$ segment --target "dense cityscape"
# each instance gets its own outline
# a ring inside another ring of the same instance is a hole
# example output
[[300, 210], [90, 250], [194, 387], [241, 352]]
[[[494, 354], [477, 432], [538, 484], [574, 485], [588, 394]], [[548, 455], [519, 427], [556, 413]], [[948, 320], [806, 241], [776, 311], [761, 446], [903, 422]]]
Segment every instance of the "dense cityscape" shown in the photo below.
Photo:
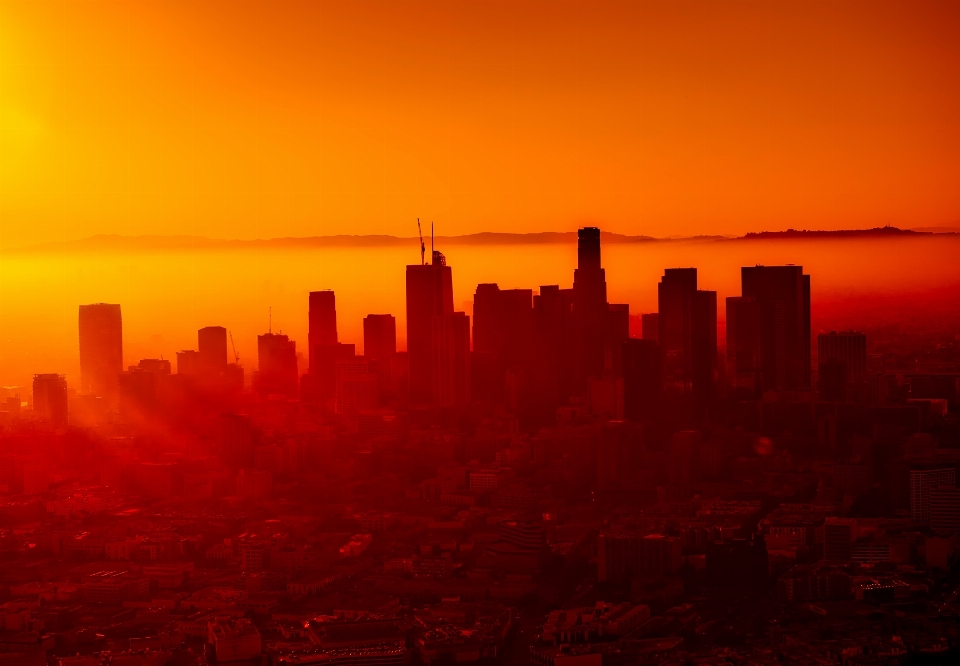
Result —
[[309, 293], [307, 351], [278, 331], [259, 335], [256, 369], [242, 366], [228, 330], [214, 325], [198, 330], [197, 349], [124, 367], [121, 303], [79, 305], [80, 386], [68, 386], [63, 374], [37, 374], [31, 392], [7, 397], [0, 421], [0, 664], [106, 665], [527, 663], [546, 666], [629, 664], [822, 664], [955, 663], [960, 653], [960, 489], [956, 484], [960, 455], [960, 346], [955, 336], [928, 348], [880, 349], [860, 331], [811, 331], [811, 297], [817, 281], [796, 265], [742, 267], [740, 295], [721, 304], [692, 268], [666, 269], [658, 286], [658, 313], [630, 313], [628, 305], [609, 303], [598, 228], [580, 228], [573, 288], [507, 289], [480, 283], [469, 314], [453, 309], [453, 266], [433, 247], [406, 269], [406, 351], [399, 351], [395, 316], [372, 313], [363, 320], [362, 355], [338, 337], [336, 297], [332, 290]]

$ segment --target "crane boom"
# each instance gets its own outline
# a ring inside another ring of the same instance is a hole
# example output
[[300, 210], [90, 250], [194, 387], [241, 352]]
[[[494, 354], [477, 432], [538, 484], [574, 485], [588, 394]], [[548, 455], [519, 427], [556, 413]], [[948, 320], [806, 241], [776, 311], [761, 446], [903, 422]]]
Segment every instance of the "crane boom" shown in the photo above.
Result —
[[236, 350], [232, 334], [232, 332], [229, 333], [230, 337], [231, 347], [232, 347], [235, 359], [235, 364], [239, 366], [239, 361], [240, 357]]
[[422, 231], [419, 218], [417, 218], [419, 239], [420, 240], [421, 258], [421, 265], [424, 265], [425, 246], [423, 240], [422, 235]]

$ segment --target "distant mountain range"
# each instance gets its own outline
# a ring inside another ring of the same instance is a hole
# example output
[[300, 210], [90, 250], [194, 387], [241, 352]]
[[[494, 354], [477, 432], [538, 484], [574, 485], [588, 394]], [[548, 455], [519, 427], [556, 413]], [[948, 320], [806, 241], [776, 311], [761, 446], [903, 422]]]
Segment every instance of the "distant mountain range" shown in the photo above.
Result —
[[[243, 240], [237, 239], [219, 239], [200, 236], [176, 235], [147, 235], [129, 236], [113, 234], [101, 234], [77, 240], [39, 244], [3, 252], [9, 254], [92, 251], [134, 251], [287, 249], [333, 247], [380, 247], [418, 245], [418, 237], [400, 237], [388, 235], [337, 235]], [[705, 241], [737, 241], [795, 239], [823, 239], [919, 237], [937, 234], [960, 235], [960, 228], [938, 227], [905, 229], [887, 226], [870, 229], [825, 231], [813, 230], [797, 230], [753, 232], [738, 237], [728, 236], [702, 236], [667, 238], [602, 232], [601, 237], [603, 243], [649, 243]], [[521, 245], [575, 243], [577, 232], [504, 233], [494, 231], [455, 236], [436, 236], [434, 241], [438, 246], [489, 245]]]

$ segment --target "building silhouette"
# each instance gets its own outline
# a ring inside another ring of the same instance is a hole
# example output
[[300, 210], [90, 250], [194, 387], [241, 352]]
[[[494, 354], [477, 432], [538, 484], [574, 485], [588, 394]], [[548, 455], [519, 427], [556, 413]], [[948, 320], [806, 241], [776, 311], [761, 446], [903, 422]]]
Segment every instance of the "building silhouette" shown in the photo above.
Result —
[[810, 277], [804, 274], [801, 266], [758, 266], [741, 268], [742, 296], [755, 299], [759, 307], [759, 331], [762, 390], [806, 390], [811, 386]]
[[122, 323], [120, 304], [99, 303], [79, 306], [79, 340], [81, 384], [81, 393], [94, 395], [107, 400], [110, 405], [115, 405], [118, 395], [119, 375], [123, 369]]
[[651, 340], [655, 342], [659, 342], [659, 313], [653, 313], [641, 314], [641, 338], [647, 340]]
[[199, 362], [205, 375], [212, 377], [218, 377], [225, 372], [228, 364], [227, 343], [227, 331], [224, 327], [216, 326], [211, 326], [198, 329], [198, 342]]
[[39, 419], [56, 427], [63, 427], [67, 426], [68, 416], [67, 385], [65, 376], [56, 374], [35, 374], [33, 380], [33, 412]]
[[631, 338], [622, 342], [622, 352], [623, 398], [624, 416], [628, 419], [638, 421], [651, 419], [658, 413], [662, 392], [662, 384], [661, 354], [658, 344], [652, 340]]
[[328, 348], [338, 343], [335, 293], [331, 290], [309, 292], [308, 329], [308, 337], [309, 373], [316, 373], [316, 360], [317, 348], [321, 347]]
[[658, 287], [658, 307], [659, 343], [663, 358], [663, 375], [665, 387], [673, 393], [707, 395], [712, 391], [715, 378], [716, 364], [716, 292], [697, 289], [697, 268], [666, 269]]
[[298, 379], [296, 349], [296, 343], [290, 340], [287, 335], [267, 333], [258, 337], [258, 371], [256, 383], [258, 392], [263, 396], [274, 395], [282, 395], [292, 398], [298, 395]]
[[516, 289], [502, 290], [495, 284], [479, 284], [475, 293], [473, 313], [473, 367], [476, 371], [473, 381], [476, 399], [498, 400], [502, 397], [507, 373], [522, 376], [525, 383], [530, 378], [533, 363], [534, 329], [533, 292], [529, 289]]
[[[406, 270], [407, 347], [409, 370], [409, 389], [411, 401], [417, 404], [429, 404], [433, 402], [434, 377], [433, 373], [434, 349], [433, 319], [437, 316], [451, 315], [454, 311], [453, 302], [452, 271], [441, 252], [433, 250], [431, 264], [407, 265]], [[467, 335], [469, 346], [469, 329]]]
[[370, 314], [365, 317], [363, 321], [364, 347], [364, 355], [368, 360], [388, 362], [397, 352], [396, 329], [396, 321], [393, 315], [387, 314]]
[[605, 273], [601, 263], [600, 230], [594, 227], [586, 227], [578, 230], [578, 265], [574, 272], [573, 299], [574, 346], [573, 353], [573, 391], [579, 394], [585, 391], [588, 378], [601, 376], [605, 366], [605, 351], [608, 339], [607, 333], [608, 313]]

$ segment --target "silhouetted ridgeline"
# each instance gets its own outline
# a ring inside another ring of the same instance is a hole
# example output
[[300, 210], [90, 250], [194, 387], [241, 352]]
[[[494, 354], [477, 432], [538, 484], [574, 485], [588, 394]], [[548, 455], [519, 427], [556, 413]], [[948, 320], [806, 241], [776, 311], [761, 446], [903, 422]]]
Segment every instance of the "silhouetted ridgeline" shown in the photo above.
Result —
[[[419, 246], [418, 237], [400, 237], [389, 235], [338, 235], [260, 239], [219, 239], [200, 236], [176, 235], [149, 235], [127, 236], [115, 234], [101, 234], [77, 240], [38, 244], [22, 248], [5, 250], [8, 254], [62, 252], [161, 252], [166, 251], [296, 249], [343, 247], [364, 247]], [[606, 243], [647, 243], [689, 241], [713, 241], [799, 239], [852, 239], [931, 236], [936, 234], [959, 235], [956, 230], [947, 227], [912, 230], [887, 226], [863, 230], [839, 230], [835, 231], [797, 230], [752, 232], [740, 237], [714, 235], [668, 238], [602, 232], [602, 240]], [[435, 242], [448, 246], [529, 245], [570, 243], [576, 240], [576, 232], [502, 233], [497, 231], [453, 236], [435, 236]]]

